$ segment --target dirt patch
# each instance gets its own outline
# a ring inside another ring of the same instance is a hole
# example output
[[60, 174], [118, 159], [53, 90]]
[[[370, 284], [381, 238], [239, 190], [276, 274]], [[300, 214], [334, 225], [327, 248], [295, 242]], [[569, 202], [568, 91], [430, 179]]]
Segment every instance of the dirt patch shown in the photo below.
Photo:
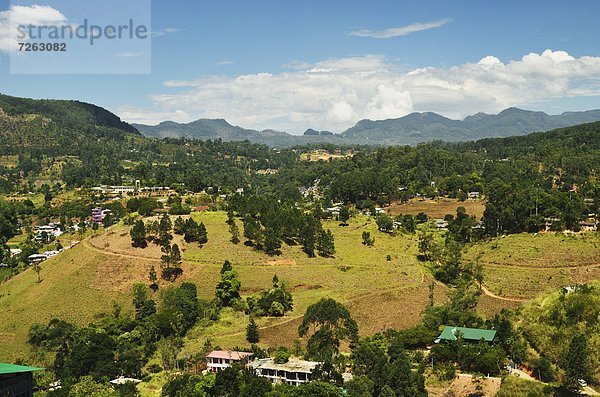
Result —
[[[353, 299], [346, 306], [350, 311], [352, 316], [358, 323], [361, 335], [370, 335], [377, 332], [381, 332], [391, 328], [398, 329], [405, 329], [418, 325], [421, 321], [421, 315], [429, 302], [429, 290], [427, 282], [418, 286], [394, 291], [371, 294], [367, 296]], [[434, 292], [434, 301], [439, 304], [445, 301], [447, 288], [436, 284]]]
[[[465, 397], [473, 395], [495, 396], [500, 388], [501, 384], [501, 378], [475, 378], [465, 375], [460, 375], [455, 379], [454, 379], [448, 387], [436, 387], [428, 388], [429, 396], [436, 397], [442, 397], [447, 395], [451, 395], [457, 397]], [[474, 394], [478, 392], [481, 394]]]
[[266, 265], [273, 266], [295, 266], [297, 262], [293, 259], [272, 259], [266, 261]]
[[110, 257], [98, 264], [95, 276], [92, 282], [92, 288], [103, 290], [126, 293], [130, 291], [132, 285], [136, 282], [147, 283], [148, 271], [148, 264], [133, 260], [124, 258]]
[[479, 300], [476, 310], [486, 318], [490, 319], [494, 316], [502, 311], [502, 309], [513, 309], [525, 303], [526, 302], [520, 302], [501, 300], [495, 299], [486, 295], [482, 295]]
[[301, 317], [284, 323], [259, 330], [261, 341], [269, 344], [269, 346], [281, 346], [292, 347], [294, 342], [298, 337], [298, 328], [301, 323], [302, 319]]
[[396, 215], [400, 214], [409, 215], [416, 215], [422, 212], [426, 213], [430, 218], [442, 218], [447, 214], [456, 215], [456, 208], [463, 206], [469, 215], [475, 215], [479, 220], [483, 215], [485, 208], [483, 200], [467, 200], [462, 202], [455, 199], [440, 198], [435, 200], [427, 199], [412, 199], [405, 203], [396, 202], [391, 204], [387, 210], [391, 215]]
[[322, 286], [320, 285], [313, 285], [299, 284], [292, 287], [292, 292], [314, 290], [322, 288]]
[[15, 339], [16, 335], [13, 333], [0, 333], [0, 343], [12, 343]]

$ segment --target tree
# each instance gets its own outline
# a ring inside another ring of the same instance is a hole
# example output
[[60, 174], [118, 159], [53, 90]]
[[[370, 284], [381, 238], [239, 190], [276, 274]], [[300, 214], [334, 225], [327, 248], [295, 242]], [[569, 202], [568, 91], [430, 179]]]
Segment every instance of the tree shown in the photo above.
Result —
[[320, 237], [317, 244], [317, 249], [320, 256], [325, 257], [333, 257], [335, 253], [334, 237], [330, 229], [325, 231], [321, 231]]
[[182, 260], [180, 251], [178, 245], [174, 244], [170, 247], [168, 243], [162, 247], [163, 254], [161, 257], [161, 277], [166, 280], [173, 281], [183, 273], [183, 269], [181, 268], [181, 264]]
[[376, 219], [376, 223], [378, 227], [379, 230], [383, 232], [390, 233], [393, 231], [393, 221], [392, 219], [389, 215], [385, 214], [379, 214]]
[[574, 336], [571, 341], [567, 352], [564, 358], [565, 380], [565, 385], [570, 388], [577, 389], [581, 387], [578, 380], [582, 379], [586, 380], [590, 378], [589, 363], [589, 352], [587, 339], [584, 334], [581, 333]]
[[371, 236], [370, 232], [366, 231], [363, 231], [362, 234], [362, 244], [368, 246], [373, 246], [374, 244], [375, 239], [371, 237]]
[[[216, 286], [215, 295], [217, 302], [220, 307], [226, 307], [231, 306], [240, 299], [240, 293], [239, 293], [241, 286], [237, 273], [233, 270], [227, 270], [222, 273], [219, 281]], [[223, 267], [225, 268], [225, 263]]]
[[239, 230], [237, 224], [233, 220], [230, 224], [229, 229], [231, 235], [231, 239], [230, 241], [234, 244], [238, 244], [240, 241], [239, 234]]
[[143, 220], [137, 220], [130, 232], [131, 239], [133, 247], [145, 248], [147, 246], [146, 237], [146, 229]]
[[269, 255], [273, 255], [278, 254], [281, 247], [281, 237], [277, 230], [273, 227], [265, 228], [264, 239], [264, 251]]
[[120, 393], [114, 390], [109, 386], [97, 382], [90, 376], [83, 376], [70, 389], [68, 393], [68, 397], [119, 397], [122, 395]]
[[248, 325], [246, 329], [246, 339], [249, 343], [254, 344], [258, 343], [260, 339], [258, 326], [255, 321], [253, 317], [251, 317]]
[[156, 312], [156, 305], [153, 300], [149, 299], [148, 288], [146, 285], [139, 283], [135, 283], [133, 286], [133, 302], [135, 310], [135, 317], [139, 320], [143, 320], [150, 316]]
[[191, 217], [186, 220], [184, 227], [184, 239], [187, 243], [194, 242], [198, 242], [200, 237], [199, 234], [199, 227], [197, 223]]
[[388, 385], [384, 385], [379, 395], [381, 397], [397, 397], [397, 396], [393, 389]]
[[221, 275], [225, 273], [225, 272], [232, 271], [233, 269], [231, 262], [229, 260], [225, 260], [222, 266], [222, 268], [220, 272]]
[[330, 298], [324, 298], [314, 304], [309, 306], [298, 329], [298, 335], [301, 337], [307, 336], [310, 330], [314, 331], [309, 338], [307, 346], [307, 357], [321, 361], [331, 361], [332, 358], [339, 353], [339, 348], [341, 340], [348, 340], [352, 348], [356, 344], [358, 337], [358, 327], [356, 322], [352, 318], [348, 310], [340, 303]]
[[160, 235], [164, 235], [169, 233], [172, 227], [172, 223], [168, 214], [164, 213], [161, 218], [159, 223], [159, 227], [158, 231]]
[[345, 206], [342, 206], [340, 209], [339, 214], [339, 218], [343, 225], [346, 226], [348, 221], [350, 217], [350, 213], [349, 209]]
[[41, 283], [41, 266], [39, 262], [34, 262], [33, 265], [34, 271], [36, 272], [37, 276], [37, 283]]
[[202, 221], [198, 226], [198, 234], [197, 232], [198, 237], [198, 241], [200, 244], [204, 244], [208, 242], [208, 236], [207, 231], [205, 226]]
[[185, 232], [185, 222], [181, 216], [180, 216], [178, 217], [177, 217], [174, 223], [174, 233], [178, 235], [183, 235]]
[[150, 282], [151, 282], [150, 288], [154, 291], [158, 290], [158, 283], [157, 285], [158, 279], [157, 274], [154, 265], [151, 265], [149, 269], [149, 273], [148, 277]]
[[419, 255], [419, 259], [424, 261], [428, 261], [432, 260], [433, 256], [434, 247], [435, 243], [433, 233], [425, 233], [419, 235], [418, 246]]

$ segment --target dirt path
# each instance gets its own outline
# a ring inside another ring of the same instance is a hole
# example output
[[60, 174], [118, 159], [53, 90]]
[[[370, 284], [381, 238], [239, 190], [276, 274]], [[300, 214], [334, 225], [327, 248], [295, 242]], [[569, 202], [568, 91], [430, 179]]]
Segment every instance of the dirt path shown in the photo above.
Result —
[[481, 288], [485, 295], [494, 299], [503, 300], [503, 301], [520, 302], [526, 302], [532, 300], [528, 298], [515, 298], [503, 297], [495, 294], [482, 285]]
[[484, 268], [485, 267], [499, 268], [508, 269], [516, 269], [539, 270], [567, 270], [590, 269], [600, 267], [600, 263], [596, 263], [587, 265], [575, 266], [576, 265], [564, 266], [549, 266], [549, 267], [530, 265], [514, 265], [495, 262], [489, 262], [482, 264]]

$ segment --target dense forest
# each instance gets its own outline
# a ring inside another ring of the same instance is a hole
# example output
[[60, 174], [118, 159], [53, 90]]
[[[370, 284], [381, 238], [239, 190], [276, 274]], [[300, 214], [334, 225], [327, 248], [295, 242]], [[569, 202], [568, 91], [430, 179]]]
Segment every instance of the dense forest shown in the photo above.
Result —
[[301, 190], [313, 187], [324, 207], [336, 202], [355, 204], [359, 209], [385, 205], [415, 197], [449, 197], [464, 200], [469, 192], [481, 192], [487, 199], [483, 225], [488, 235], [541, 230], [548, 219], [552, 219], [554, 229], [578, 229], [580, 221], [598, 210], [600, 191], [595, 168], [600, 162], [600, 123], [593, 123], [525, 136], [482, 140], [465, 143], [436, 142], [415, 146], [342, 148], [353, 152], [352, 156], [331, 161], [302, 161], [299, 156], [316, 148], [332, 153], [343, 149], [331, 145], [275, 149], [247, 142], [200, 141], [167, 138], [160, 141], [141, 137], [134, 129], [106, 111], [91, 105], [67, 101], [35, 101], [2, 96], [0, 103], [3, 112], [0, 116], [2, 140], [1, 155], [18, 155], [15, 167], [0, 165], [0, 191], [5, 194], [32, 191], [36, 180], [47, 180], [49, 185], [59, 185], [63, 188], [90, 188], [101, 184], [132, 185], [136, 179], [144, 186], [169, 186], [180, 192], [233, 192], [239, 189], [255, 195], [268, 195], [293, 203], [312, 198], [301, 196]]

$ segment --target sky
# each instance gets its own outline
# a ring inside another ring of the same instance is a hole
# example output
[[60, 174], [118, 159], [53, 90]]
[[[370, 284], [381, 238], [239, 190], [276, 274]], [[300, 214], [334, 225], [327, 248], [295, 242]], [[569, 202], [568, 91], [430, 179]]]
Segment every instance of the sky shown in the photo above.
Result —
[[[9, 18], [75, 24], [85, 11], [104, 20], [149, 14], [136, 3], [149, 0], [125, 0], [117, 3], [131, 6], [109, 7], [106, 1], [0, 1], [0, 92], [10, 95], [37, 98], [77, 99], [107, 108], [128, 122], [154, 124], [167, 120], [189, 122], [199, 118], [224, 118], [232, 124], [255, 129], [273, 129], [299, 134], [308, 128], [341, 132], [362, 119], [398, 118], [413, 112], [433, 111], [458, 120], [478, 112], [495, 113], [512, 106], [551, 113], [600, 108], [600, 25], [596, 22], [600, 11], [600, 1], [387, 1], [299, 1], [153, 0], [151, 6], [151, 46], [135, 51], [94, 47], [101, 60], [71, 51], [70, 56], [80, 56], [63, 69], [76, 74], [11, 74], [10, 62], [18, 58], [6, 28]], [[134, 70], [121, 66], [130, 61]], [[45, 65], [43, 59], [34, 66]]]

